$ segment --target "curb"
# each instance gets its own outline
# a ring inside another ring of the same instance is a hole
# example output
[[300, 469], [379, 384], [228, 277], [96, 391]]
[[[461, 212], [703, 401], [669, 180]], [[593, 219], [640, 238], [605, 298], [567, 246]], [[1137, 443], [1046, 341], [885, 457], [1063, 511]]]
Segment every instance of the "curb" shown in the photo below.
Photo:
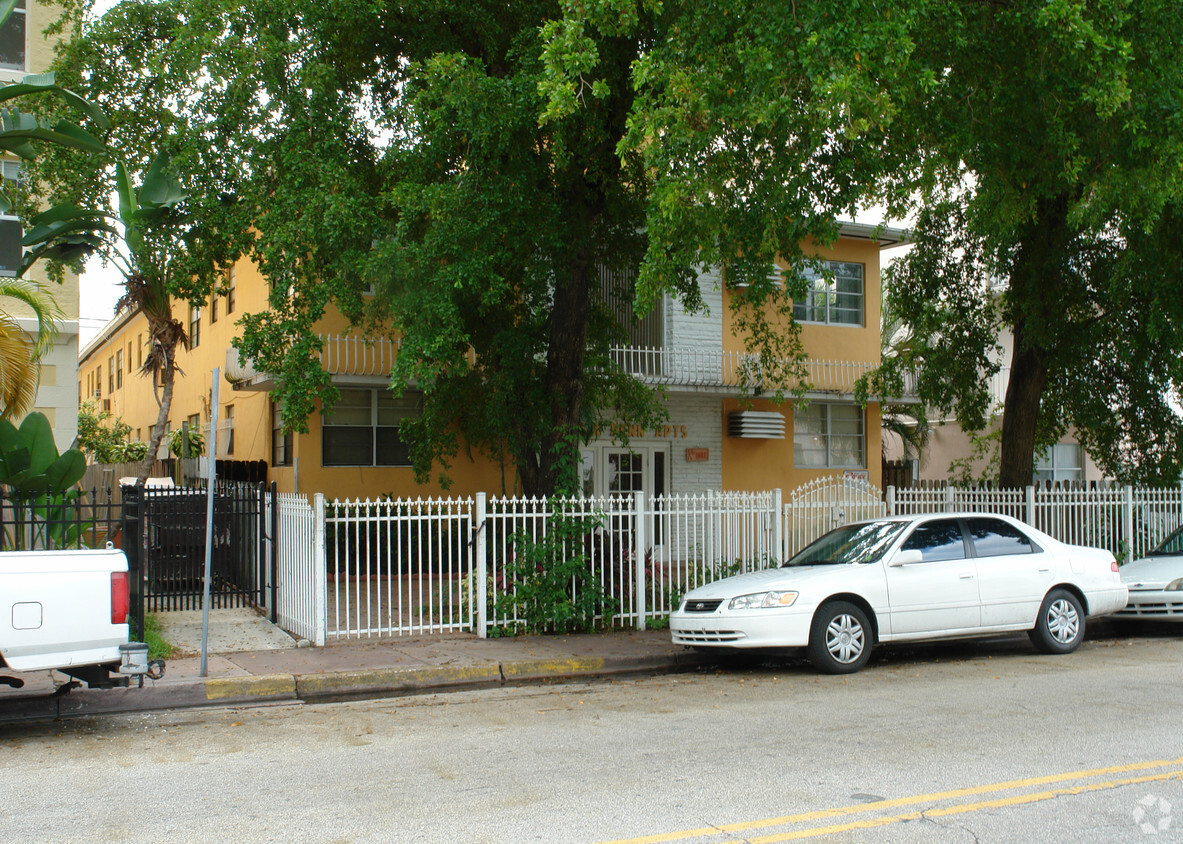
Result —
[[460, 666], [450, 666], [404, 669], [381, 669], [301, 675], [295, 678], [298, 697], [305, 701], [328, 701], [371, 697], [396, 696], [431, 690], [456, 690], [501, 684], [501, 677], [498, 664]]
[[367, 698], [395, 697], [428, 692], [443, 692], [628, 674], [688, 671], [701, 664], [700, 659], [670, 654], [638, 657], [567, 657], [521, 660], [480, 664], [342, 671], [299, 675], [278, 674], [198, 680], [148, 685], [142, 688], [78, 689], [69, 694], [8, 697], [0, 701], [0, 723], [53, 720], [83, 716], [219, 706], [325, 702]]

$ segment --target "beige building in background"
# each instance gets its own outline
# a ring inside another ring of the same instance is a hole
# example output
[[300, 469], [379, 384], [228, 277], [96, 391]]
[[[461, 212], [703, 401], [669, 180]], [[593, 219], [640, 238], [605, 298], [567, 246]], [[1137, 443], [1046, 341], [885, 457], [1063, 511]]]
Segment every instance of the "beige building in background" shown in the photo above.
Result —
[[[46, 415], [54, 431], [56, 444], [61, 451], [68, 448], [76, 438], [79, 397], [77, 386], [77, 367], [79, 347], [79, 279], [75, 273], [67, 273], [61, 285], [49, 281], [43, 267], [37, 266], [27, 276], [45, 285], [63, 313], [56, 344], [41, 362], [39, 388], [33, 409]], [[56, 19], [61, 10], [55, 6], [22, 0], [0, 31], [0, 84], [17, 81], [27, 74], [43, 71], [49, 67], [54, 57], [54, 45], [42, 35], [46, 27]], [[15, 277], [21, 263], [21, 223], [15, 216], [0, 216], [0, 276]], [[20, 303], [6, 301], [3, 306], [27, 332], [35, 333], [37, 323], [31, 312]], [[19, 177], [20, 165], [16, 158], [0, 159], [3, 178], [13, 181]]]

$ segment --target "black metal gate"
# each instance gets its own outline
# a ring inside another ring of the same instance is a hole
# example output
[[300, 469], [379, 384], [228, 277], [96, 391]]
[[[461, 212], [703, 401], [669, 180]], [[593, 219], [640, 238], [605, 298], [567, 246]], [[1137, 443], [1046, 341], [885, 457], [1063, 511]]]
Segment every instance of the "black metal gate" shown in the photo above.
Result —
[[[206, 488], [146, 488], [141, 491], [137, 541], [144, 612], [202, 609], [208, 497]], [[211, 566], [210, 608], [228, 608], [266, 605], [270, 555], [268, 515], [274, 508], [268, 506], [267, 496], [274, 494], [264, 485], [215, 480]]]

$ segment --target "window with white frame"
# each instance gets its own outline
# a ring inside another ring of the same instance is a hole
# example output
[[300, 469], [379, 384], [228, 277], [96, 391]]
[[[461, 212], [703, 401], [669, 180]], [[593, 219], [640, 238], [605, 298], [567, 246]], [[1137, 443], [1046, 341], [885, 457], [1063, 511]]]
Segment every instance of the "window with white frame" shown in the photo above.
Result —
[[225, 412], [223, 421], [221, 426], [222, 430], [222, 437], [224, 442], [225, 454], [231, 457], [234, 453], [235, 411], [234, 404], [225, 405]]
[[857, 405], [811, 402], [808, 407], [794, 411], [794, 465], [798, 468], [824, 468], [861, 469], [866, 467], [865, 428], [863, 410]]
[[420, 398], [418, 394], [405, 394], [397, 399], [385, 388], [342, 388], [338, 402], [331, 412], [324, 417], [322, 428], [322, 466], [410, 466], [409, 449], [398, 434], [403, 420], [420, 416]]
[[190, 305], [189, 344], [189, 348], [193, 349], [198, 347], [200, 343], [201, 309], [200, 306], [196, 306]]
[[1079, 444], [1071, 443], [1059, 443], [1045, 450], [1036, 460], [1033, 478], [1036, 483], [1050, 482], [1057, 483], [1083, 483], [1083, 450]]
[[862, 264], [849, 262], [827, 261], [821, 263], [820, 267], [806, 267], [804, 274], [807, 284], [806, 297], [804, 301], [794, 303], [794, 318], [800, 322], [862, 326], [863, 322], [864, 300], [864, 268]]
[[[23, 252], [21, 241], [23, 234], [21, 223], [15, 211], [0, 216], [0, 277], [16, 277], [20, 269]], [[5, 160], [0, 162], [0, 175], [3, 179], [3, 190], [11, 202], [15, 202], [18, 194], [20, 171], [20, 165], [17, 161]]]
[[24, 71], [26, 67], [26, 45], [27, 11], [26, 0], [17, 0], [16, 5], [9, 17], [0, 28], [0, 68]]

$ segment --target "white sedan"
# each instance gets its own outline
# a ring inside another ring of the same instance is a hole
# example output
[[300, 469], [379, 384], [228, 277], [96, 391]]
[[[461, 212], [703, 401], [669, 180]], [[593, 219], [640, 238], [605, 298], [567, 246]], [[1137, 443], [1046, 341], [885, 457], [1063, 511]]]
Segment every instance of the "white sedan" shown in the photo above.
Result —
[[1084, 639], [1085, 619], [1117, 611], [1126, 605], [1127, 593], [1114, 558], [1108, 551], [1065, 544], [1010, 517], [975, 513], [888, 518], [851, 524], [832, 531], [805, 548], [781, 567], [725, 578], [690, 591], [670, 619], [673, 643], [701, 648], [803, 647], [817, 669], [826, 673], [850, 673], [864, 667], [877, 643], [960, 638], [1027, 630], [1035, 646], [1044, 653], [1069, 653]]
[[1121, 566], [1121, 578], [1129, 590], [1129, 599], [1126, 607], [1118, 612], [1115, 618], [1128, 620], [1183, 621], [1183, 527], [1173, 533], [1145, 557]]

